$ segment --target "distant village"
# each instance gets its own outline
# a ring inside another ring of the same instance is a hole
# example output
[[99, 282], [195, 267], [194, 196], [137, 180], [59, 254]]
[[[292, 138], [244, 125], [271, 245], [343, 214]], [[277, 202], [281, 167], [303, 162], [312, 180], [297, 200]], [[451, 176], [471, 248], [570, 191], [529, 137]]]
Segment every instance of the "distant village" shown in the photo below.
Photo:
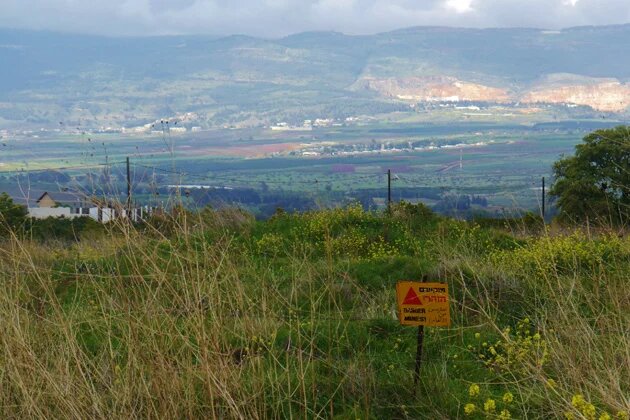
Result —
[[[37, 130], [14, 130], [4, 129], [0, 130], [0, 139], [5, 139], [14, 135], [20, 135], [38, 138], [40, 134], [54, 133], [75, 135], [80, 134], [112, 134], [161, 136], [166, 135], [181, 135], [187, 133], [198, 133], [205, 130], [221, 128], [226, 129], [243, 128], [235, 125], [225, 124], [220, 127], [206, 127], [203, 123], [205, 117], [193, 112], [188, 112], [171, 117], [155, 120], [142, 125], [125, 127], [121, 126], [84, 127], [74, 124], [59, 122], [57, 127], [43, 127]], [[375, 117], [367, 116], [353, 116], [344, 118], [324, 118], [306, 119], [300, 124], [295, 125], [283, 121], [272, 123], [267, 125], [261, 124], [260, 127], [274, 131], [311, 131], [316, 128], [349, 126], [374, 121]]]

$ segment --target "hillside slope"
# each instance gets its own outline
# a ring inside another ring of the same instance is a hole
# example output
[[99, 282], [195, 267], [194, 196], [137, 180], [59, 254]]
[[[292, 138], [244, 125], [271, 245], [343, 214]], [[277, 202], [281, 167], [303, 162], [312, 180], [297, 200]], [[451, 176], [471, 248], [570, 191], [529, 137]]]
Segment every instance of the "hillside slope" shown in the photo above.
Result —
[[[299, 214], [281, 213], [264, 223], [238, 210], [179, 213], [177, 218], [161, 218], [144, 227], [109, 226], [106, 234], [92, 232], [81, 241], [37, 243], [6, 236], [0, 246], [0, 315], [3, 319], [0, 352], [0, 413], [5, 417], [133, 418], [137, 417], [282, 418], [603, 418], [628, 419], [630, 404], [629, 304], [630, 241], [620, 233], [591, 230], [549, 233], [534, 218], [517, 221], [483, 221], [473, 224], [436, 217], [421, 206], [396, 205], [390, 213], [367, 213], [356, 207]], [[424, 280], [449, 283], [452, 326], [426, 329], [420, 382], [416, 394], [412, 383], [417, 329], [398, 325], [394, 288], [398, 280]]]
[[[368, 113], [396, 109], [391, 99], [411, 101], [462, 99], [497, 102], [527, 101], [587, 105], [603, 111], [623, 111], [629, 103], [630, 60], [626, 52], [630, 39], [630, 25], [602, 27], [585, 27], [554, 31], [531, 29], [467, 29], [422, 27], [366, 36], [350, 36], [338, 33], [304, 33], [280, 39], [260, 39], [243, 36], [221, 38], [198, 36], [178, 36], [143, 38], [110, 38], [9, 30], [0, 30], [0, 115], [6, 121], [41, 124], [65, 120], [100, 125], [107, 123], [123, 124], [186, 112], [199, 112], [206, 120], [226, 118], [236, 120], [254, 116], [269, 120], [279, 114], [318, 112], [324, 116], [336, 107], [346, 108], [348, 113]], [[553, 89], [545, 81], [558, 75], [574, 75]], [[615, 99], [607, 99], [614, 90]]]

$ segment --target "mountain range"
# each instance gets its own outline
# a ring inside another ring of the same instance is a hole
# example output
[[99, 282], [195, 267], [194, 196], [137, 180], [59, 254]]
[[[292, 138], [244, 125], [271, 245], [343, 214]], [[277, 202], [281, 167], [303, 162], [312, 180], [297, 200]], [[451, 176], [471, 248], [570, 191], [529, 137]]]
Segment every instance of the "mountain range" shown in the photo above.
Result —
[[308, 32], [277, 39], [264, 39], [238, 35], [225, 37], [196, 36], [122, 37], [115, 38], [3, 29], [0, 33], [0, 127], [45, 126], [62, 121], [90, 126], [129, 126], [176, 115], [193, 115], [198, 125], [211, 126], [226, 124], [259, 125], [279, 121], [297, 121], [311, 117], [333, 117], [385, 113], [409, 108], [410, 103], [479, 102], [506, 104], [563, 104], [587, 106], [598, 112], [625, 113], [630, 105], [630, 24], [598, 27], [577, 27], [557, 31], [523, 28], [497, 29], [472, 29], [437, 27], [418, 27], [371, 35], [354, 36], [333, 32]]

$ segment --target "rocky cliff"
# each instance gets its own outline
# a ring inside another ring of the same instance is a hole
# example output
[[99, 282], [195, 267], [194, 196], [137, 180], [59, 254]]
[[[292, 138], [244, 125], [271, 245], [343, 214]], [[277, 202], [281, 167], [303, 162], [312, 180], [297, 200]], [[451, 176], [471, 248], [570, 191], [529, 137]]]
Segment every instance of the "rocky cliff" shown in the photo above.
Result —
[[524, 88], [518, 92], [499, 87], [488, 86], [476, 83], [469, 82], [446, 76], [430, 76], [428, 77], [384, 78], [370, 77], [363, 77], [353, 86], [374, 91], [383, 96], [407, 101], [420, 102], [472, 101], [502, 103], [557, 104], [570, 104], [588, 106], [596, 110], [606, 112], [622, 112], [630, 106], [630, 84], [625, 84], [615, 79], [594, 79], [577, 77], [560, 79], [550, 76], [528, 88]]
[[375, 91], [384, 96], [405, 100], [417, 102], [456, 101], [476, 101], [499, 102], [510, 102], [510, 97], [507, 91], [503, 89], [459, 80], [455, 78], [446, 76], [429, 76], [427, 77], [389, 78], [382, 79], [371, 77], [365, 77], [358, 82], [358, 86]]
[[524, 95], [520, 100], [525, 103], [561, 103], [590, 106], [593, 109], [606, 112], [621, 112], [627, 109], [630, 104], [630, 85], [621, 83], [618, 81], [608, 81], [595, 84], [576, 84], [545, 88], [546, 87], [535, 88]]

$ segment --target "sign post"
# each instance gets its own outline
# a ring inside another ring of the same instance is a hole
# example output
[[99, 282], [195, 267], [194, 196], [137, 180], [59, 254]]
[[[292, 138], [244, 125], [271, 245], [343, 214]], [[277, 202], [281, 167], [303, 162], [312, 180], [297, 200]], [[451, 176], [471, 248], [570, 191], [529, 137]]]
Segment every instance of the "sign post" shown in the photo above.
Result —
[[399, 321], [401, 325], [410, 326], [418, 326], [417, 341], [417, 348], [414, 375], [414, 396], [419, 381], [424, 337], [424, 326], [450, 326], [450, 314], [448, 292], [448, 285], [445, 283], [430, 283], [406, 281], [399, 281], [396, 286], [396, 290]]
[[415, 364], [414, 377], [414, 396], [416, 391], [420, 376], [421, 359], [422, 355], [424, 334], [424, 325], [418, 326], [417, 341], [417, 348]]

